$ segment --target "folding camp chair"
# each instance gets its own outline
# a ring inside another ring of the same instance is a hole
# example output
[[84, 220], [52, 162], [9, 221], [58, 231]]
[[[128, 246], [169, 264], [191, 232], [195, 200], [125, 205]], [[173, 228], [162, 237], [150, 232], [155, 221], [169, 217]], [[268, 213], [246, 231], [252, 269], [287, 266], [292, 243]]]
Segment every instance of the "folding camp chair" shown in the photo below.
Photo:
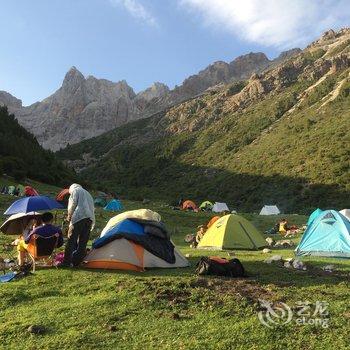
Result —
[[36, 263], [42, 260], [46, 261], [45, 265], [40, 265], [46, 267], [53, 266], [53, 252], [57, 246], [59, 237], [59, 232], [49, 237], [42, 237], [36, 234], [32, 235], [27, 247], [27, 251], [32, 261], [32, 272], [35, 272]]

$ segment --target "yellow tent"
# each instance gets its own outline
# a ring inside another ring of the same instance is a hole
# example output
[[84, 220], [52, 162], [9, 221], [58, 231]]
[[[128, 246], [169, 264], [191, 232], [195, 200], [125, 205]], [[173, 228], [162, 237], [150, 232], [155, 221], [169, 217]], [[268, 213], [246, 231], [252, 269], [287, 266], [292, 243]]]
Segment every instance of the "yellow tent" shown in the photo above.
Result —
[[213, 224], [207, 231], [199, 243], [197, 248], [222, 249], [258, 249], [266, 246], [266, 242], [262, 234], [247, 220], [241, 216], [234, 214], [230, 214], [222, 217]]

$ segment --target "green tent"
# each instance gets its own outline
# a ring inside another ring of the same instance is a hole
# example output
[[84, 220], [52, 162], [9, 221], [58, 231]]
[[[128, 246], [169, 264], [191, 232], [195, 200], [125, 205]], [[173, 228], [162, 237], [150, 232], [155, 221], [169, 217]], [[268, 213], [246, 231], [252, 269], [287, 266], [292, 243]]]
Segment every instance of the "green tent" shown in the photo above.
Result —
[[255, 250], [266, 246], [266, 242], [262, 234], [255, 228], [253, 224], [241, 216], [234, 214], [230, 214], [222, 217], [215, 222], [206, 232], [204, 236], [198, 244], [198, 248], [205, 248], [222, 250], [223, 249], [240, 249]]
[[105, 198], [101, 197], [97, 197], [94, 201], [95, 206], [104, 207], [107, 205], [107, 200]]
[[25, 187], [23, 185], [19, 184], [18, 183], [17, 188], [19, 191], [19, 196], [24, 196], [25, 194]]
[[8, 194], [13, 195], [16, 189], [16, 187], [12, 185], [11, 184], [8, 188]]
[[199, 208], [202, 210], [211, 211], [213, 207], [213, 203], [209, 201], [206, 201], [202, 202], [202, 203]]

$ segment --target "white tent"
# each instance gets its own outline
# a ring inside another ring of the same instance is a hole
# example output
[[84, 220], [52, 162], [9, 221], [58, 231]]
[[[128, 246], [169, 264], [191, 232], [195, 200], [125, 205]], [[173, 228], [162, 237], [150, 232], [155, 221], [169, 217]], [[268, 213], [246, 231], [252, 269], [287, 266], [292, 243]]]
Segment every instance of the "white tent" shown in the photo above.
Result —
[[260, 215], [276, 215], [280, 214], [280, 211], [276, 205], [264, 205], [264, 206], [261, 210], [259, 214]]
[[212, 210], [214, 212], [221, 213], [219, 212], [229, 211], [229, 209], [226, 203], [216, 202], [215, 203]]
[[350, 209], [344, 209], [339, 212], [344, 216], [349, 220], [350, 220]]

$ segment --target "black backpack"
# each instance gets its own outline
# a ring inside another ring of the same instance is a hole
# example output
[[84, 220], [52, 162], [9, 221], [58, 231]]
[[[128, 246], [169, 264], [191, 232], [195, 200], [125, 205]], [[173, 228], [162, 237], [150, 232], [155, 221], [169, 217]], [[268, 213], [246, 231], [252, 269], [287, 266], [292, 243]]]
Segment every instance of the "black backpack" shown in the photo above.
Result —
[[211, 257], [202, 257], [199, 261], [196, 266], [196, 273], [199, 275], [211, 275], [231, 277], [244, 277], [246, 276], [244, 268], [240, 261], [236, 258], [229, 260], [221, 258]]

